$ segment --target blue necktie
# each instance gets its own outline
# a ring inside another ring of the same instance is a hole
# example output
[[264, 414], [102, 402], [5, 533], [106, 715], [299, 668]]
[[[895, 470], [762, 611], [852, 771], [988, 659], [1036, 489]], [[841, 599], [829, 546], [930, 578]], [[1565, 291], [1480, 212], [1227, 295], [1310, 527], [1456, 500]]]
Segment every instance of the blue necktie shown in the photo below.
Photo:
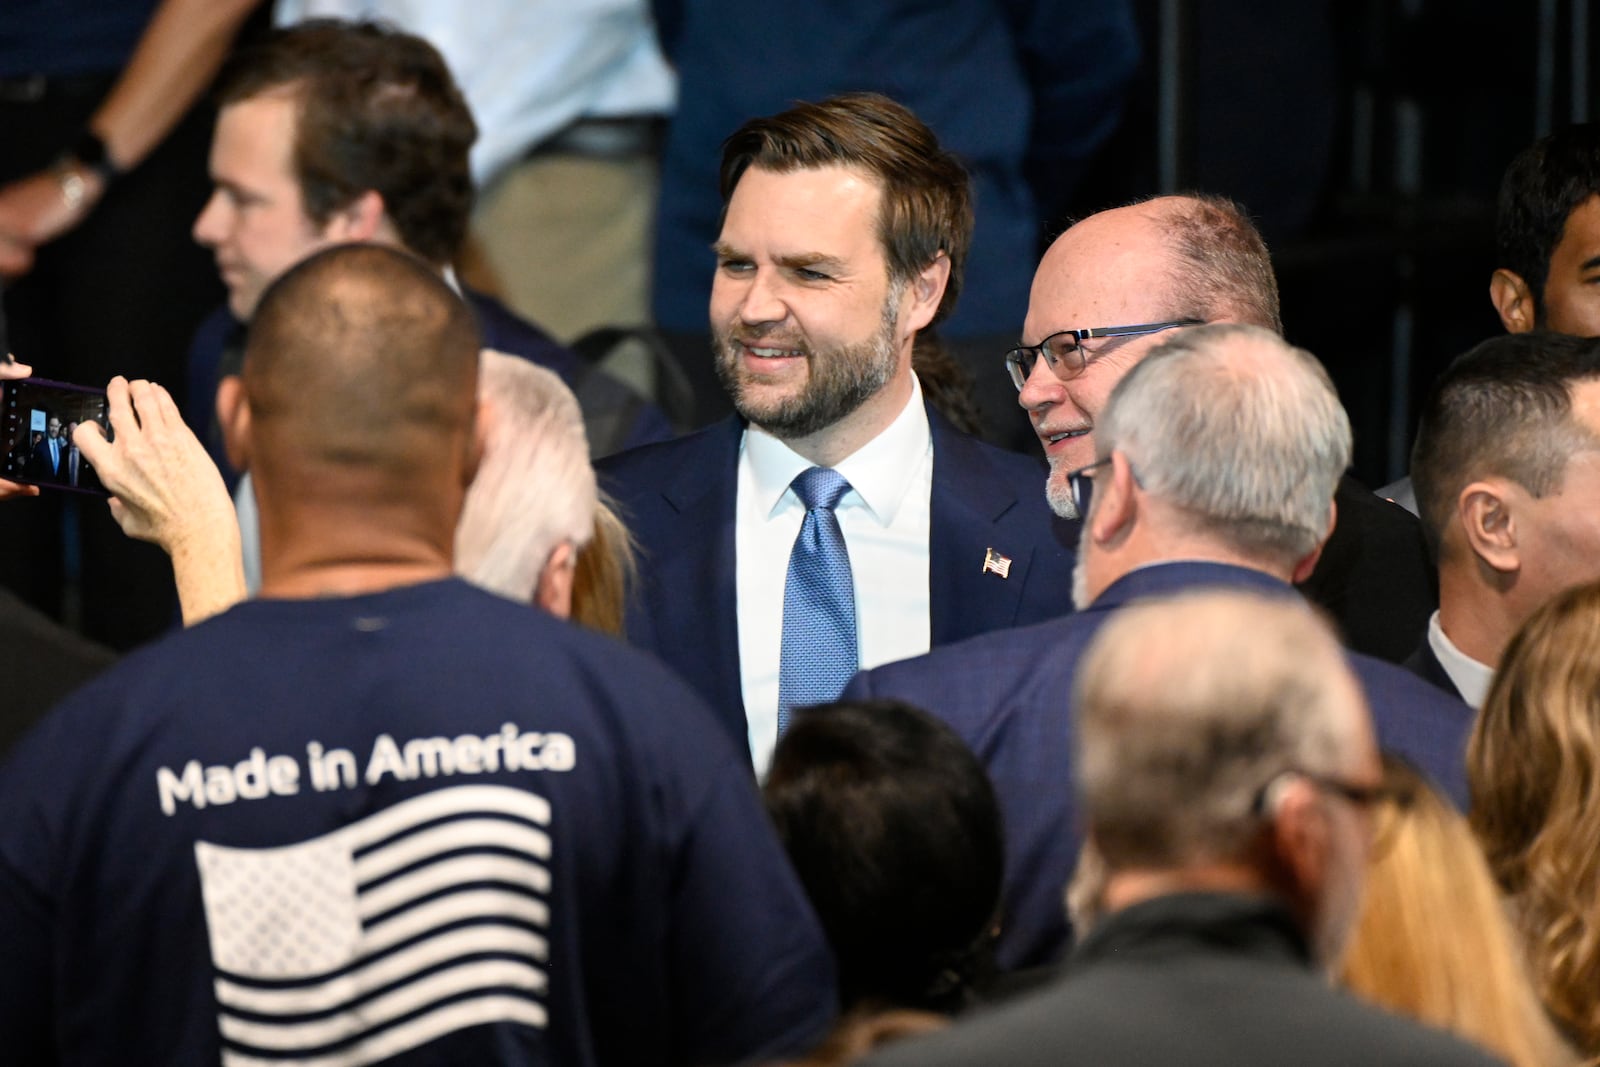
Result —
[[836, 699], [857, 669], [858, 659], [855, 604], [849, 556], [834, 509], [851, 485], [832, 469], [813, 467], [798, 475], [791, 486], [808, 511], [790, 555], [784, 598], [780, 669], [778, 721], [779, 737], [787, 730], [791, 709]]

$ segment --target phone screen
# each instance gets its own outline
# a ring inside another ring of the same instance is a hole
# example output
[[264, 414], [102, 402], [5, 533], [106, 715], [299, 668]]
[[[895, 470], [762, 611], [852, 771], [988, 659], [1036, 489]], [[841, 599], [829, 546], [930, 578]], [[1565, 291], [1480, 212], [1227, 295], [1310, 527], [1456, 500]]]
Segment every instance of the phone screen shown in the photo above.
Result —
[[108, 496], [92, 466], [72, 442], [72, 432], [81, 422], [96, 421], [110, 434], [105, 390], [34, 378], [0, 382], [0, 407], [3, 411], [4, 478], [55, 489]]

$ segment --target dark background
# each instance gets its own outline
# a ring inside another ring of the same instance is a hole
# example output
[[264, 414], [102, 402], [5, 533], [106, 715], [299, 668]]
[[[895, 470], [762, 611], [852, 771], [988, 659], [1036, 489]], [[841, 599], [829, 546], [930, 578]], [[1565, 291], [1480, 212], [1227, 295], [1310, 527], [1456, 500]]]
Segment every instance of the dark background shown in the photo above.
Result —
[[[1242, 202], [1263, 230], [1278, 266], [1287, 338], [1317, 354], [1330, 369], [1355, 426], [1356, 474], [1374, 488], [1404, 472], [1418, 396], [1451, 358], [1502, 328], [1486, 296], [1494, 261], [1494, 202], [1503, 169], [1517, 152], [1550, 129], [1596, 117], [1595, 88], [1588, 69], [1596, 41], [1590, 0], [1135, 0], [1146, 54], [1122, 124], [1051, 226], [1141, 196], [1190, 188], [1230, 196]], [[1093, 63], [1093, 56], [1061, 56], [1061, 62]]]

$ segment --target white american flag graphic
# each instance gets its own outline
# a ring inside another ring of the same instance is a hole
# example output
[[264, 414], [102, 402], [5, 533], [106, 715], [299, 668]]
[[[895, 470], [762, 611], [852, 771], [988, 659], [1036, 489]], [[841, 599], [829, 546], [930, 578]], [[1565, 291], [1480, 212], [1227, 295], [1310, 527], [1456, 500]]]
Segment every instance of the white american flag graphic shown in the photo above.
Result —
[[449, 788], [410, 799], [324, 836], [277, 848], [233, 848], [202, 841], [195, 844], [210, 939], [225, 1067], [295, 1064], [301, 1067], [358, 1067], [393, 1056], [459, 1029], [498, 1021], [545, 1027], [549, 913], [550, 805], [543, 798], [517, 788], [478, 785]]

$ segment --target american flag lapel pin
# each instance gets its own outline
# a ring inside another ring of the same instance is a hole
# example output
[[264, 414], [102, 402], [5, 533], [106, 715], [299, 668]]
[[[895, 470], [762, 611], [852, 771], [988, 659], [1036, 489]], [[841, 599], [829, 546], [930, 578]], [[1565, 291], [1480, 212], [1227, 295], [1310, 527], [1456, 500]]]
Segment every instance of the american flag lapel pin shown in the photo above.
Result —
[[1012, 560], [989, 546], [986, 551], [982, 572], [995, 574], [1003, 579], [1008, 578]]

